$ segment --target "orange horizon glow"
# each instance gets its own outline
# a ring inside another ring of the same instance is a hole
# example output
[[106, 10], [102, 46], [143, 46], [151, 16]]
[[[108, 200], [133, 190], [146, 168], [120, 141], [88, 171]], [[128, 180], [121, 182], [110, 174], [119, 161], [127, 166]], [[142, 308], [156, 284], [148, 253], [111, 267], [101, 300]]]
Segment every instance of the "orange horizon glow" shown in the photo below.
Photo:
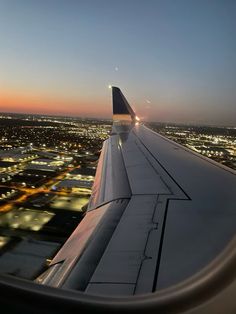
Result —
[[[109, 97], [106, 99], [97, 98], [95, 103], [93, 95], [88, 99], [81, 97], [81, 99], [73, 97], [69, 97], [54, 95], [47, 93], [41, 93], [29, 90], [25, 91], [24, 89], [21, 90], [6, 88], [0, 95], [0, 112], [5, 113], [35, 114], [59, 116], [67, 116], [95, 118], [105, 118], [112, 119], [112, 114], [111, 101]], [[131, 104], [135, 111], [138, 111], [141, 121], [165, 121], [166, 116], [174, 120], [174, 117], [182, 116], [179, 111], [172, 110], [172, 112], [168, 112], [164, 103], [158, 105], [158, 111], [157, 113], [147, 110], [147, 108], [141, 104], [137, 104], [137, 108]]]
[[81, 98], [82, 99], [72, 99], [65, 97], [65, 98], [48, 95], [39, 95], [35, 93], [31, 92], [27, 92], [21, 91], [13, 92], [9, 90], [4, 90], [6, 91], [1, 92], [0, 99], [0, 112], [17, 113], [42, 114], [46, 114], [74, 116], [102, 117], [107, 118], [111, 117], [111, 112], [109, 106], [104, 105], [104, 103], [101, 99], [96, 102]]

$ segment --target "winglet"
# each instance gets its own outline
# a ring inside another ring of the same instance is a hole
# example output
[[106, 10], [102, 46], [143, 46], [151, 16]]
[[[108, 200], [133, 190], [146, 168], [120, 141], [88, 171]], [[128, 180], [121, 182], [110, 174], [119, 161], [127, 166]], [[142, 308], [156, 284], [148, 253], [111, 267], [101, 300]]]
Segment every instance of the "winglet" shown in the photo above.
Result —
[[117, 87], [112, 86], [112, 90], [113, 106], [113, 121], [135, 121], [135, 117], [136, 117], [135, 113], [124, 96], [119, 88]]

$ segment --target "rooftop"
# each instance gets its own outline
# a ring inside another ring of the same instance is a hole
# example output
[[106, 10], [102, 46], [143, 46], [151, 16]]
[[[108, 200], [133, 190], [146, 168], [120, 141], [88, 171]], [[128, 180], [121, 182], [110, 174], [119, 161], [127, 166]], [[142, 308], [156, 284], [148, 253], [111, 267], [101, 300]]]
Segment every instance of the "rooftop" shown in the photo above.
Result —
[[95, 176], [96, 170], [97, 169], [87, 167], [83, 167], [81, 168], [77, 168], [69, 172], [69, 175], [80, 175], [91, 176]]

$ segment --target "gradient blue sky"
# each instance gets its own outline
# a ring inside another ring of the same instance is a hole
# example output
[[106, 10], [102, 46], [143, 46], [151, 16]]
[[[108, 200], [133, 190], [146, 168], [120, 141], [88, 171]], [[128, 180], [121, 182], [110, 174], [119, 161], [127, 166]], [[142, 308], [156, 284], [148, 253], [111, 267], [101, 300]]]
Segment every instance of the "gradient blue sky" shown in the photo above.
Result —
[[106, 117], [111, 116], [111, 101], [110, 90], [106, 87], [110, 84], [119, 86], [140, 116], [153, 121], [160, 121], [236, 125], [236, 0], [230, 0], [121, 0], [117, 1], [93, 0], [0, 0], [0, 111], [31, 112]]

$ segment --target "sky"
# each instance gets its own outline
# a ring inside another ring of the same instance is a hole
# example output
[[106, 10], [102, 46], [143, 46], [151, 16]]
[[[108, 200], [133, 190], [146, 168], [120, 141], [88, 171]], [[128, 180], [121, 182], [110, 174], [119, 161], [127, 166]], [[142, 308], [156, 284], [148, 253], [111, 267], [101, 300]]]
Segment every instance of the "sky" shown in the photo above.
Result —
[[228, 0], [83, 0], [0, 0], [0, 112], [17, 112], [107, 118], [111, 118], [111, 90], [107, 88], [110, 84], [120, 87], [133, 108], [143, 120], [195, 124], [236, 125], [236, 0]]

